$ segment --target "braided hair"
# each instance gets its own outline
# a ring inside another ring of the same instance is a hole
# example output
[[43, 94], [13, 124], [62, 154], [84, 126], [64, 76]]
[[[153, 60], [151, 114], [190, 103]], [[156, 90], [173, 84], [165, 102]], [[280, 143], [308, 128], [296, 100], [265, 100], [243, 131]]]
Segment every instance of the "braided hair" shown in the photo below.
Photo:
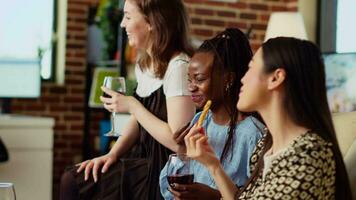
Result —
[[[226, 81], [221, 79], [227, 75], [232, 78], [227, 80], [227, 83], [224, 83], [224, 89], [220, 89], [213, 91], [218, 93], [223, 97], [228, 97], [222, 103], [224, 107], [227, 111], [230, 117], [228, 133], [228, 138], [223, 149], [220, 159], [222, 161], [224, 160], [232, 145], [233, 137], [239, 113], [236, 106], [239, 97], [238, 96], [242, 84], [240, 80], [244, 76], [248, 69], [248, 65], [253, 55], [248, 39], [243, 32], [235, 28], [228, 28], [213, 38], [208, 40], [205, 40], [201, 46], [197, 49], [196, 53], [202, 52], [206, 53], [208, 52], [213, 55], [212, 74], [211, 72], [212, 85], [218, 85]], [[209, 92], [213, 92], [211, 87]]]

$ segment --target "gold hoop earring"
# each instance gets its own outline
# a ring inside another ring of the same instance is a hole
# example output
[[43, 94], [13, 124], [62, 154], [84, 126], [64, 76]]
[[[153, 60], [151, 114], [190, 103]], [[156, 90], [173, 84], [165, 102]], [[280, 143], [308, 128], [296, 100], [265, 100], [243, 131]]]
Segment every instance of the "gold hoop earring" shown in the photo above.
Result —
[[230, 83], [227, 83], [226, 87], [225, 85], [225, 90], [227, 93], [232, 85], [231, 81]]

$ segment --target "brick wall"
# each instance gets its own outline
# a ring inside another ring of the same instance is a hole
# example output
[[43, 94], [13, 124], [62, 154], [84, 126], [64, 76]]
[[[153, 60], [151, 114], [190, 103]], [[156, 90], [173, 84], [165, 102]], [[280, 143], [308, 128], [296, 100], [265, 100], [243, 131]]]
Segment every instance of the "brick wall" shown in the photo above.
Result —
[[265, 32], [267, 25], [270, 13], [277, 11], [297, 11], [298, 0], [239, 0], [235, 3], [217, 2], [206, 0], [183, 0], [186, 4], [191, 20], [192, 36], [198, 39], [203, 39], [210, 38], [228, 27], [236, 27], [246, 32], [250, 27], [252, 28], [251, 39], [251, 45], [254, 50], [256, 50], [264, 39]]
[[[68, 0], [67, 48], [65, 78], [65, 85], [61, 86], [48, 82], [43, 83], [41, 97], [35, 100], [27, 99], [13, 99], [11, 109], [13, 113], [18, 113], [39, 116], [46, 116], [55, 118], [54, 139], [54, 150], [53, 193], [54, 199], [58, 199], [58, 189], [59, 179], [65, 167], [74, 163], [74, 161], [81, 158], [84, 127], [85, 88], [86, 78], [85, 73], [87, 64], [85, 59], [86, 55], [86, 44], [87, 26], [88, 6], [94, 5], [100, 0]], [[210, 37], [223, 30], [227, 27], [236, 27], [246, 31], [249, 27], [253, 28], [251, 38], [251, 43], [254, 50], [256, 50], [264, 39], [264, 34], [270, 13], [274, 11], [296, 11], [298, 0], [240, 0], [236, 3], [229, 3], [215, 2], [204, 0], [184, 0], [190, 15], [192, 32], [192, 36], [198, 39], [205, 39]], [[98, 133], [98, 121], [103, 118], [103, 113], [97, 111], [93, 111], [90, 119], [91, 123], [90, 132], [91, 138]]]

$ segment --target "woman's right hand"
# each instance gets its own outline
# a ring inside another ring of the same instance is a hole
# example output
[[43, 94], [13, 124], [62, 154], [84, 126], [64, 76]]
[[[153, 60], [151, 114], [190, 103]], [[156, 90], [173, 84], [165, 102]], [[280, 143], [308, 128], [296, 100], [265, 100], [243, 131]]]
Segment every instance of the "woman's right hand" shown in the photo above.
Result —
[[111, 153], [108, 153], [108, 154], [89, 160], [87, 160], [76, 165], [80, 167], [77, 169], [77, 173], [79, 173], [84, 170], [84, 178], [85, 182], [89, 178], [91, 171], [93, 176], [94, 182], [97, 182], [98, 178], [98, 170], [101, 168], [101, 173], [105, 173], [110, 166], [114, 163], [116, 162], [117, 158], [118, 157]]
[[208, 138], [202, 128], [200, 128], [195, 124], [190, 130], [188, 134], [184, 138], [186, 146], [187, 154], [190, 157], [196, 160], [204, 165], [209, 169], [213, 169], [219, 166], [220, 165], [220, 161], [219, 160], [216, 156], [214, 151], [208, 142]]

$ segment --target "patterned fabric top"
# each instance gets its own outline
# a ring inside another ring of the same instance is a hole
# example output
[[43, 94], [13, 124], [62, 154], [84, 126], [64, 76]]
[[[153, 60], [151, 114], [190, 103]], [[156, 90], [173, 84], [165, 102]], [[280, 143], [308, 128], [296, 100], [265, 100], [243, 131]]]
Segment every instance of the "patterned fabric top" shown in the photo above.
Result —
[[[335, 174], [336, 172], [332, 149], [331, 148], [332, 144], [327, 142], [315, 133], [309, 132], [300, 136], [280, 155], [272, 161], [271, 167], [267, 170], [265, 178], [262, 177], [262, 170], [258, 170], [260, 171], [256, 179], [250, 183], [237, 199], [321, 199], [335, 199]], [[250, 163], [251, 173], [256, 169], [263, 147], [266, 142], [266, 134], [258, 144], [251, 158]]]

